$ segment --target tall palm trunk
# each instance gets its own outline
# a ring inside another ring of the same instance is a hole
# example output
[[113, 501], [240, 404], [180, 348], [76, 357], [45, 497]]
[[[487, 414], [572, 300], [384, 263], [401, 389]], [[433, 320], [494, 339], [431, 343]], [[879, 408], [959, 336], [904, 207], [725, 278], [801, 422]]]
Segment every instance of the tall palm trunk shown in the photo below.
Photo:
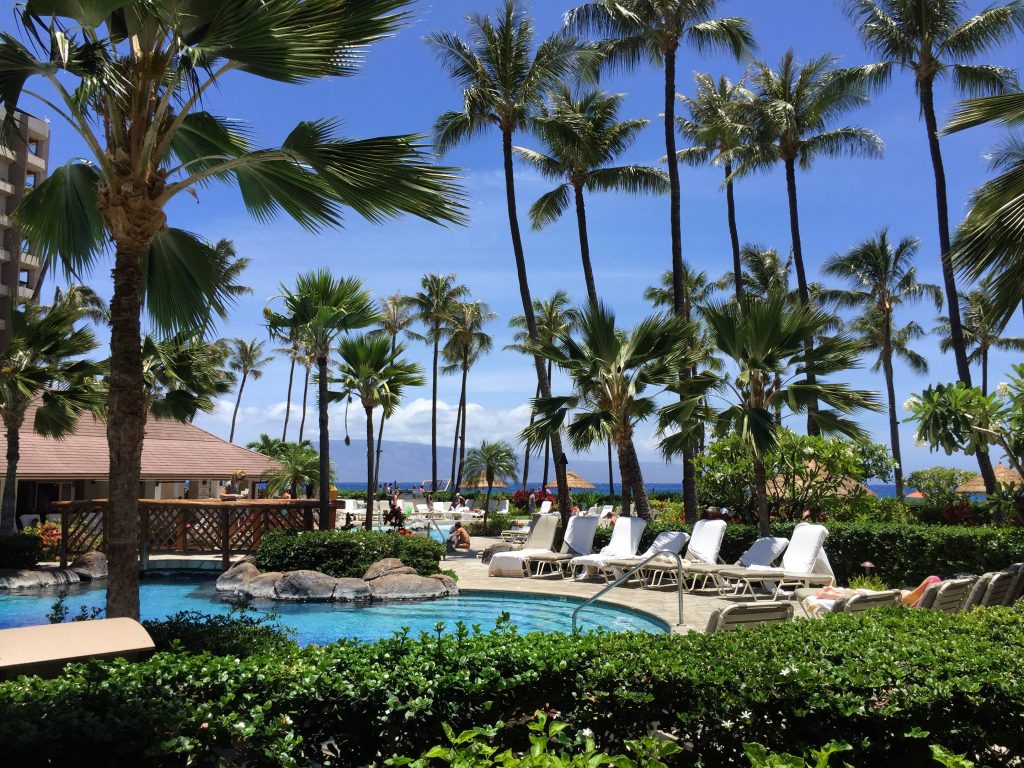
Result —
[[484, 528], [486, 528], [488, 518], [493, 485], [493, 478], [488, 478], [487, 483], [487, 489], [486, 498], [484, 506], [483, 523]]
[[375, 477], [373, 414], [373, 407], [364, 407], [366, 418], [367, 462], [367, 489], [366, 504], [367, 512], [363, 527], [368, 531], [373, 529], [376, 482]]
[[984, 395], [988, 395], [988, 386], [989, 350], [987, 343], [983, 343], [981, 354], [981, 363], [982, 377], [981, 390]]
[[609, 490], [610, 495], [613, 499], [615, 494], [614, 489], [614, 484], [613, 463], [612, 456], [613, 442], [610, 437], [607, 442], [608, 462]]
[[[502, 145], [508, 215], [519, 286], [529, 338], [535, 341], [538, 337], [536, 322], [528, 280], [516, 205], [512, 143], [512, 132], [510, 128], [502, 128]], [[550, 439], [551, 448], [556, 457], [556, 472], [559, 506], [562, 522], [562, 531], [567, 527], [570, 511], [569, 494], [566, 481], [565, 466], [559, 459], [562, 455], [561, 436], [556, 434]], [[542, 358], [534, 354], [534, 362], [541, 396], [547, 398], [551, 396], [550, 380]]]
[[6, 438], [7, 442], [6, 457], [7, 464], [4, 485], [2, 503], [0, 507], [0, 535], [8, 535], [17, 533], [16, 513], [17, 467], [20, 456], [20, 423], [12, 418], [6, 421]]
[[591, 304], [596, 306], [598, 302], [598, 296], [590, 257], [589, 242], [584, 195], [582, 185], [574, 185], [574, 192], [582, 262], [588, 297]]
[[302, 405], [302, 413], [300, 421], [299, 435], [298, 439], [300, 443], [303, 442], [304, 434], [304, 427], [306, 419], [306, 414], [309, 385], [309, 377], [310, 367], [306, 364], [305, 370]]
[[[550, 438], [545, 441], [544, 460], [544, 468], [542, 478], [542, 486], [545, 490], [548, 484], [549, 476], [549, 465], [551, 449], [551, 442]], [[553, 368], [551, 363], [549, 360], [546, 370], [549, 382], [551, 378]]]
[[[787, 158], [785, 162], [785, 168], [793, 257], [797, 278], [799, 298], [802, 306], [806, 307], [810, 305], [809, 291], [802, 251], [799, 218], [795, 166], [795, 159]], [[813, 436], [820, 435], [820, 428], [816, 419], [816, 415], [818, 408], [817, 399], [813, 398], [808, 405], [807, 426], [807, 434]], [[807, 338], [805, 344], [808, 354], [813, 350], [813, 338]], [[816, 382], [816, 376], [812, 373], [807, 373], [807, 383], [813, 386]]]
[[431, 490], [435, 494], [437, 490], [437, 416], [438, 382], [439, 336], [439, 330], [436, 325], [433, 329], [434, 342], [433, 346], [432, 391], [431, 449]]
[[753, 462], [759, 536], [770, 536], [770, 521], [767, 503], [767, 483], [763, 455], [755, 451], [753, 457]]
[[736, 302], [741, 304], [743, 293], [743, 281], [740, 243], [737, 224], [733, 182], [730, 179], [732, 172], [732, 166], [730, 162], [726, 162], [724, 166], [726, 179], [726, 193], [728, 222], [733, 259], [733, 266]]
[[[919, 82], [921, 108], [924, 115], [935, 182], [941, 265], [946, 296], [951, 340], [959, 378], [966, 386], [971, 387], [971, 377], [964, 338], [954, 271], [952, 266], [946, 182], [934, 106], [933, 77], [926, 77]], [[989, 455], [979, 450], [976, 454], [980, 472], [984, 480], [987, 493], [994, 493], [996, 489], [996, 480]]]
[[[684, 286], [681, 232], [681, 194], [678, 163], [668, 162], [670, 189], [670, 213], [673, 301], [675, 314], [689, 321], [690, 309]], [[677, 43], [672, 43], [670, 50], [663, 50], [665, 71], [664, 94], [664, 127], [666, 150], [666, 157], [672, 159], [676, 158], [675, 119], [676, 81], [676, 55]], [[682, 452], [683, 474], [683, 503], [685, 516], [688, 521], [696, 520], [698, 503], [694, 462], [695, 447], [690, 444]], [[689, 377], [689, 372], [685, 370], [681, 374], [684, 379]]]
[[[531, 452], [529, 444], [528, 446], [527, 444], [525, 453], [522, 480], [522, 487], [523, 491], [527, 490], [529, 478], [529, 469]], [[531, 427], [535, 420], [535, 415], [531, 407], [530, 422], [529, 421]], [[540, 389], [538, 384], [535, 395], [535, 399], [540, 396]]]
[[330, 494], [330, 464], [328, 400], [328, 362], [326, 357], [317, 357], [318, 373], [318, 403], [319, 437], [319, 525], [321, 530], [327, 529], [329, 520]]
[[[636, 507], [636, 515], [646, 520], [651, 520], [651, 511], [649, 501], [643, 481], [642, 472], [631, 436], [623, 436], [617, 442], [618, 451], [623, 488], [629, 487]], [[624, 502], [623, 513], [628, 514]]]
[[887, 315], [885, 320], [882, 355], [883, 369], [886, 383], [891, 450], [896, 465], [894, 471], [896, 487], [896, 496], [901, 502], [904, 498], [904, 480], [898, 427], [899, 423], [896, 408], [896, 402], [892, 358], [891, 331], [891, 315]]
[[462, 404], [461, 421], [461, 434], [459, 446], [459, 458], [458, 469], [456, 477], [456, 486], [461, 488], [461, 483], [463, 479], [463, 466], [465, 457], [467, 425], [467, 394], [466, 390], [468, 374], [468, 364], [465, 364], [463, 371], [462, 391], [461, 400]]
[[243, 372], [243, 375], [240, 384], [233, 413], [229, 438], [229, 442], [233, 443], [236, 424], [236, 421], [241, 399], [247, 379], [248, 372]]
[[291, 359], [288, 382], [286, 402], [286, 409], [284, 418], [284, 422], [282, 434], [282, 442], [286, 442], [290, 414], [295, 366], [295, 359]]
[[139, 519], [139, 485], [146, 416], [140, 319], [142, 304], [142, 260], [149, 247], [149, 242], [134, 241], [129, 244], [118, 241], [113, 274], [114, 292], [110, 306], [111, 350], [108, 404], [107, 437], [109, 448], [109, 500], [103, 523], [107, 537], [108, 575], [106, 614], [108, 618], [139, 618], [138, 565]]
[[460, 430], [463, 414], [461, 395], [457, 407], [457, 416], [454, 433], [452, 452], [450, 480], [454, 494], [458, 489], [454, 487], [456, 479]]
[[[378, 430], [376, 449], [374, 479], [374, 488], [379, 487], [379, 476], [382, 448], [382, 439], [386, 417], [382, 411], [380, 424]], [[397, 334], [393, 334], [391, 341], [391, 358], [394, 359], [396, 353], [397, 341]]]

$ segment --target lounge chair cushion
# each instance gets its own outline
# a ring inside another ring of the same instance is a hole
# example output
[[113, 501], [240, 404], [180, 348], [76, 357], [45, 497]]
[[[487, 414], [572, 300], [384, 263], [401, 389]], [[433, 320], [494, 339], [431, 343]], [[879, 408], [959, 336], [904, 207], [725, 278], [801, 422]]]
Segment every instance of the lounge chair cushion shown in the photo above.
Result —
[[604, 565], [612, 559], [635, 556], [646, 523], [644, 519], [636, 517], [620, 517], [613, 528], [611, 540], [607, 546], [601, 549], [601, 553], [572, 558], [571, 564], [578, 567], [599, 567]]
[[530, 557], [551, 552], [560, 522], [558, 516], [542, 516], [536, 521], [531, 530], [530, 535], [522, 550], [507, 552], [501, 552], [494, 554], [488, 566], [488, 576], [509, 576], [520, 577], [525, 576], [524, 561]]
[[557, 562], [568, 561], [575, 557], [588, 554], [591, 552], [598, 521], [597, 517], [575, 516], [569, 519], [568, 525], [560, 552], [546, 552], [528, 557], [532, 561]]
[[693, 532], [684, 558], [693, 562], [702, 562], [710, 564], [716, 564], [727, 524], [722, 520], [701, 520], [694, 523]]

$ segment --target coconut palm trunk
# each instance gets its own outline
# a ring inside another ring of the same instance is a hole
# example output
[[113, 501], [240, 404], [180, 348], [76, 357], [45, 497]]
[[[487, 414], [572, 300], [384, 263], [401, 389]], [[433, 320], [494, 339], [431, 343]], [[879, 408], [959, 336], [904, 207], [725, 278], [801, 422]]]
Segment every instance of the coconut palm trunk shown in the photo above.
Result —
[[[519, 286], [527, 328], [530, 339], [536, 340], [538, 336], [532, 298], [530, 292], [516, 204], [512, 141], [512, 131], [510, 127], [502, 127], [502, 144], [508, 215]], [[555, 455], [555, 463], [559, 505], [562, 521], [562, 531], [567, 526], [570, 509], [569, 496], [564, 463], [559, 460], [562, 455], [561, 435], [554, 435], [550, 441], [551, 450]], [[538, 355], [533, 355], [541, 398], [551, 398], [550, 380], [543, 359]]]
[[107, 617], [139, 618], [138, 565], [139, 519], [139, 482], [146, 417], [145, 384], [143, 373], [141, 322], [143, 288], [142, 261], [149, 248], [149, 238], [117, 239], [113, 275], [114, 291], [110, 306], [111, 325], [107, 436], [109, 447], [109, 500], [103, 523], [106, 531], [109, 572], [106, 606]]
[[[522, 480], [522, 488], [524, 492], [528, 489], [530, 457], [531, 455], [530, 446], [527, 444], [525, 453]], [[531, 408], [530, 422], [529, 423], [531, 427], [535, 420], [535, 414]], [[540, 388], [538, 383], [535, 393], [535, 399], [540, 397]]]
[[615, 494], [614, 489], [613, 456], [613, 442], [610, 437], [607, 442], [608, 462], [609, 490], [610, 495], [613, 499]]
[[763, 456], [759, 451], [754, 451], [753, 462], [759, 536], [770, 536], [770, 521], [767, 502], [767, 482]]
[[461, 396], [457, 406], [457, 415], [454, 433], [451, 466], [450, 480], [452, 484], [453, 494], [459, 490], [455, 485], [457, 468], [460, 431], [463, 415], [462, 401]]
[[734, 186], [731, 178], [733, 169], [731, 163], [726, 160], [724, 168], [726, 183], [727, 214], [733, 260], [733, 269], [736, 301], [742, 304], [743, 290], [743, 283], [741, 251], [737, 222], [734, 192]]
[[485, 502], [484, 506], [483, 525], [486, 529], [490, 507], [490, 503], [494, 479], [492, 475], [488, 472], [487, 481], [487, 489]]
[[432, 372], [432, 398], [431, 441], [431, 489], [434, 494], [437, 490], [437, 416], [438, 382], [439, 340], [438, 328], [434, 327], [434, 334]]
[[[809, 291], [802, 251], [795, 166], [795, 159], [787, 157], [784, 164], [786, 177], [793, 256], [798, 285], [798, 293], [801, 304], [806, 307], [810, 305]], [[812, 399], [807, 408], [807, 434], [813, 436], [820, 436], [820, 428], [816, 419], [818, 407], [816, 399]], [[813, 387], [816, 383], [816, 376], [812, 373], [807, 373], [807, 383]], [[808, 354], [813, 348], [813, 338], [808, 338], [805, 343]]]
[[459, 446], [459, 457], [458, 468], [456, 478], [456, 489], [460, 488], [463, 477], [463, 466], [465, 459], [466, 436], [467, 430], [467, 395], [468, 361], [464, 364], [463, 373], [461, 403], [461, 434]]
[[893, 354], [891, 340], [891, 316], [887, 316], [884, 321], [882, 358], [883, 368], [886, 384], [891, 450], [895, 463], [894, 476], [896, 487], [896, 496], [901, 502], [904, 498], [904, 479], [898, 426], [899, 422], [896, 409], [896, 398], [894, 384], [893, 361]]
[[292, 398], [293, 382], [296, 363], [294, 357], [290, 364], [286, 402], [286, 409], [284, 418], [284, 422], [282, 434], [282, 442], [286, 442], [290, 413], [290, 409]]
[[[544, 468], [542, 478], [542, 485], [545, 490], [548, 485], [551, 448], [551, 441], [549, 437], [545, 442], [544, 459]], [[548, 362], [546, 368], [548, 380], [550, 382], [552, 375], [553, 367], [551, 362]]]
[[[631, 436], [623, 436], [617, 442], [618, 453], [622, 478], [623, 488], [630, 488], [632, 499], [636, 509], [636, 515], [646, 520], [651, 520], [651, 510], [643, 480], [642, 472]], [[629, 514], [626, 505], [626, 495], [624, 491], [624, 497], [623, 514]]]
[[588, 297], [589, 301], [595, 305], [599, 303], [590, 255], [588, 231], [584, 195], [582, 185], [574, 185], [574, 194], [582, 262]]
[[16, 512], [17, 468], [20, 457], [20, 424], [14, 419], [5, 420], [7, 446], [6, 453], [6, 459], [7, 463], [2, 502], [0, 509], [0, 535], [8, 535], [17, 533]]
[[328, 364], [327, 357], [317, 357], [318, 375], [318, 409], [319, 431], [319, 453], [320, 457], [319, 468], [319, 525], [321, 530], [328, 528], [330, 504], [330, 458], [329, 435], [328, 396]]
[[376, 484], [374, 444], [373, 413], [373, 407], [365, 407], [366, 421], [367, 461], [367, 482], [366, 505], [367, 512], [364, 524], [364, 529], [370, 532], [373, 528]]
[[[388, 418], [382, 413], [377, 436], [374, 470], [373, 487], [375, 488], [379, 487], [379, 476], [382, 448], [382, 440], [385, 422]], [[392, 336], [391, 343], [391, 354], [394, 359], [396, 354], [397, 342], [397, 334]]]
[[233, 443], [236, 425], [237, 416], [239, 409], [242, 396], [247, 379], [247, 373], [243, 373], [235, 403], [230, 430], [229, 441]]
[[305, 368], [303, 393], [302, 404], [302, 413], [300, 423], [298, 441], [303, 443], [304, 435], [304, 427], [306, 419], [306, 414], [308, 398], [309, 382], [309, 376], [310, 368], [307, 364]]

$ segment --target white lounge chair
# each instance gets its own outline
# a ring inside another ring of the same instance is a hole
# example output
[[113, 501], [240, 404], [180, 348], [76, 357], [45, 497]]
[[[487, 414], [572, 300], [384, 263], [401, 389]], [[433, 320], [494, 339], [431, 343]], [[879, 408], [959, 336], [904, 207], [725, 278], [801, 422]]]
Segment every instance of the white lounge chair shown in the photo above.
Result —
[[959, 613], [963, 604], [975, 581], [974, 577], [968, 578], [953, 579], [929, 585], [923, 594], [917, 608], [932, 610], [948, 614], [954, 614]]
[[724, 608], [718, 609], [711, 615], [706, 632], [711, 633], [735, 630], [752, 627], [762, 624], [773, 624], [791, 620], [794, 612], [793, 605], [787, 602], [772, 602], [768, 603], [746, 603], [734, 604]]
[[538, 509], [539, 514], [545, 515], [550, 513], [552, 508], [552, 501], [543, 501], [540, 506], [539, 511]]
[[494, 553], [488, 566], [488, 576], [497, 576], [525, 577], [529, 575], [526, 569], [526, 559], [532, 555], [537, 555], [553, 551], [554, 543], [561, 520], [556, 516], [537, 516], [522, 550]]
[[[693, 569], [720, 567], [719, 554], [726, 527], [725, 521], [717, 520], [701, 520], [696, 522], [684, 556], [684, 580]], [[674, 576], [677, 572], [677, 563], [667, 561], [663, 563], [652, 562], [649, 568], [645, 568], [644, 579], [647, 586], [660, 586], [666, 578]], [[691, 590], [695, 583], [691, 580]]]
[[[625, 572], [639, 565], [649, 558], [661, 553], [672, 553], [679, 554], [690, 538], [689, 534], [683, 531], [663, 531], [657, 535], [651, 546], [644, 552], [630, 558], [620, 558], [609, 561], [605, 568], [611, 570], [613, 577], [617, 579]], [[672, 557], [662, 556], [650, 561], [647, 565], [653, 564], [657, 567], [664, 565], [668, 567], [678, 567], [678, 561]], [[639, 580], [646, 584], [646, 566], [635, 574]]]
[[527, 572], [535, 577], [556, 573], [562, 574], [562, 567], [576, 557], [591, 554], [593, 547], [593, 540], [596, 533], [598, 521], [596, 517], [574, 516], [569, 519], [563, 543], [560, 552], [548, 552], [527, 556], [525, 564]]
[[779, 568], [755, 565], [744, 568], [724, 569], [717, 573], [720, 578], [737, 582], [736, 594], [749, 594], [755, 597], [761, 596], [754, 588], [755, 584], [772, 585], [770, 596], [775, 597], [786, 587], [796, 587], [829, 586], [835, 584], [835, 577], [823, 547], [828, 531], [824, 526], [806, 523], [796, 525]]
[[637, 517], [620, 517], [613, 528], [611, 540], [599, 553], [576, 557], [570, 560], [568, 565], [572, 572], [574, 578], [578, 576], [581, 569], [586, 571], [588, 575], [594, 575], [607, 565], [611, 560], [635, 556], [647, 520]]
[[742, 553], [737, 561], [731, 565], [696, 563], [684, 566], [685, 574], [691, 578], [692, 589], [697, 589], [697, 583], [700, 579], [700, 589], [707, 589], [709, 580], [720, 592], [737, 591], [721, 574], [725, 570], [733, 571], [738, 568], [756, 568], [773, 566], [789, 546], [789, 540], [781, 537], [763, 537], [756, 540], [749, 549]]

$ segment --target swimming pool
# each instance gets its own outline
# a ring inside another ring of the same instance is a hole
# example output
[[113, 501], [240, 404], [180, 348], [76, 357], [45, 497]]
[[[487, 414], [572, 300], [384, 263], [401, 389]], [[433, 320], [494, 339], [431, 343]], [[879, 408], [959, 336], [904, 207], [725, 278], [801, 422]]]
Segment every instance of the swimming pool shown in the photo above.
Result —
[[[328, 644], [344, 637], [370, 641], [388, 637], [405, 626], [415, 638], [422, 631], [433, 633], [438, 622], [445, 622], [447, 632], [454, 631], [456, 621], [462, 621], [470, 628], [476, 623], [485, 631], [493, 628], [499, 615], [506, 612], [521, 633], [537, 631], [571, 631], [571, 614], [578, 601], [566, 598], [479, 591], [458, 597], [427, 601], [386, 603], [359, 607], [341, 603], [288, 603], [261, 601], [251, 604], [260, 611], [275, 610], [280, 624], [295, 631], [295, 638], [302, 644]], [[144, 580], [139, 588], [143, 619], [158, 619], [183, 610], [195, 610], [204, 613], [227, 613], [231, 605], [209, 579], [168, 577]], [[53, 588], [0, 594], [0, 628], [45, 624], [47, 614], [61, 591]], [[669, 631], [665, 624], [642, 613], [604, 604], [589, 607], [580, 613], [581, 628], [662, 633]], [[80, 607], [103, 607], [105, 598], [105, 589], [86, 585], [74, 585], [61, 588], [66, 594], [66, 605], [73, 617]]]

